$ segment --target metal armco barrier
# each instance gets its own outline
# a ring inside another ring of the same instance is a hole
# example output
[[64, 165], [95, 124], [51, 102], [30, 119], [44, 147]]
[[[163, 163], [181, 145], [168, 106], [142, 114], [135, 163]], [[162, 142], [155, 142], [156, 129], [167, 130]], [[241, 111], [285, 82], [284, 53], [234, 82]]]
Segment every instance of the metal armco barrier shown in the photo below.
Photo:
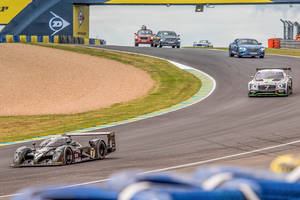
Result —
[[47, 43], [53, 43], [72, 44], [76, 44], [95, 45], [99, 46], [104, 44], [105, 46], [106, 42], [105, 40], [95, 39], [90, 38], [90, 39], [78, 37], [75, 37], [68, 35], [51, 36], [45, 35], [0, 35], [0, 43], [28, 43], [32, 42]]
[[280, 42], [280, 48], [295, 49], [300, 49], [300, 40], [285, 40], [281, 39]]

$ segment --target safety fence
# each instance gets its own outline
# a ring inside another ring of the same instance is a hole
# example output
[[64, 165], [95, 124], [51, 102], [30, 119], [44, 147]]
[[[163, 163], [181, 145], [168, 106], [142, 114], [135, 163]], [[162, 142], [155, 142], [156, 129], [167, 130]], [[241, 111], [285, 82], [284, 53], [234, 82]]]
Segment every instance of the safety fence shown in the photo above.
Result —
[[[71, 186], [60, 186], [31, 188], [19, 191], [19, 195], [13, 198], [14, 200], [41, 199], [71, 199], [75, 200], [78, 199], [133, 200], [227, 200], [300, 200], [300, 169], [296, 168], [293, 172], [282, 174], [278, 174], [265, 170], [231, 167], [216, 167], [206, 167], [200, 168], [193, 173], [187, 175], [164, 172], [151, 173], [138, 171], [129, 171], [112, 175], [101, 187], [93, 185], [88, 185], [84, 183]], [[98, 183], [96, 181], [90, 183]]]
[[0, 35], [0, 43], [28, 43], [32, 42], [49, 43], [56, 43], [71, 44], [75, 44], [94, 45], [98, 45], [96, 46], [105, 45], [106, 41], [102, 39], [85, 38], [79, 37], [75, 37], [67, 35], [58, 35], [54, 36], [42, 35]]

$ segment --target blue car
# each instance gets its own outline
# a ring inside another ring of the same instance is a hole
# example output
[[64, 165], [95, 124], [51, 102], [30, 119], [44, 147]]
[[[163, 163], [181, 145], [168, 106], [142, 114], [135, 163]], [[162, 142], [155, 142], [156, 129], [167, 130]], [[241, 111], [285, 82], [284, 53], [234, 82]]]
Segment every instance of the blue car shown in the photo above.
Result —
[[242, 38], [244, 39], [238, 39], [234, 40], [234, 42], [229, 45], [229, 56], [232, 57], [236, 55], [237, 56], [240, 58], [243, 57], [254, 57], [258, 56], [260, 58], [264, 58], [265, 54], [265, 49], [262, 45], [262, 43], [259, 43], [257, 40], [253, 39], [246, 39]]

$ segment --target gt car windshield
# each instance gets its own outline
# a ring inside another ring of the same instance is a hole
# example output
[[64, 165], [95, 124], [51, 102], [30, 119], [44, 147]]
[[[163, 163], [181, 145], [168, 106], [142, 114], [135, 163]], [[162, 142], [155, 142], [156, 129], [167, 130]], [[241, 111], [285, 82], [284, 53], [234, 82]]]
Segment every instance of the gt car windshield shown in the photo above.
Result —
[[47, 147], [58, 147], [66, 144], [67, 142], [66, 143], [66, 138], [52, 138], [45, 140], [42, 142], [41, 141], [40, 148]]
[[283, 79], [284, 77], [283, 72], [275, 71], [263, 71], [265, 72], [260, 71], [262, 72], [257, 72], [256, 77], [255, 75], [255, 80], [258, 81], [265, 79]]
[[176, 36], [176, 33], [174, 32], [169, 31], [166, 31], [161, 33], [163, 36]]
[[140, 35], [152, 35], [153, 34], [151, 30], [139, 30], [137, 34]]
[[238, 44], [241, 45], [258, 45], [258, 42], [256, 40], [252, 39], [242, 39], [238, 41]]

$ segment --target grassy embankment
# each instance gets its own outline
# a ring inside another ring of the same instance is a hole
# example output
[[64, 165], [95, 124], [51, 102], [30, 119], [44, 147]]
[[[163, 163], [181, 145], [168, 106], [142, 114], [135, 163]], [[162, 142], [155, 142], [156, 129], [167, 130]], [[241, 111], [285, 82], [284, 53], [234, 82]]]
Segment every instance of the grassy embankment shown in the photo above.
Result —
[[186, 100], [198, 91], [201, 86], [201, 81], [193, 75], [185, 71], [181, 70], [164, 60], [137, 55], [113, 52], [96, 49], [92, 49], [83, 47], [68, 46], [48, 44], [39, 44], [37, 45], [69, 51], [110, 59], [123, 63], [128, 64], [143, 70], [150, 74], [155, 83], [155, 85], [147, 95], [138, 99], [123, 103], [115, 104], [110, 107], [77, 114], [61, 114], [24, 116], [0, 116], [0, 143], [25, 139], [76, 130], [90, 127], [101, 124], [123, 120], [148, 113], [172, 106]]

